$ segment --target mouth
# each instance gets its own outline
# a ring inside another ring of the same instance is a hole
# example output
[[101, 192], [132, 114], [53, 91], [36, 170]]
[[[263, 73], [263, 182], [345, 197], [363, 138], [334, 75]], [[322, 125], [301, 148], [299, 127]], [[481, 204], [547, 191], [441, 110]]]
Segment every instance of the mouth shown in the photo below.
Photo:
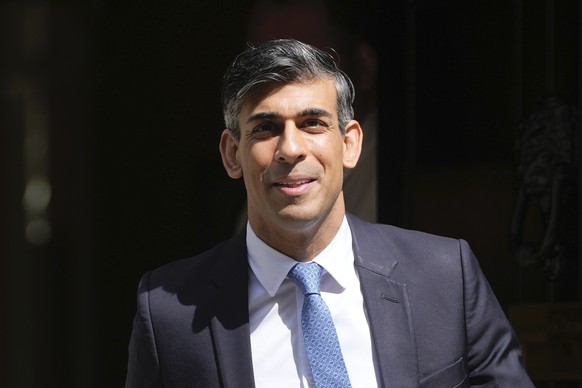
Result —
[[314, 179], [299, 179], [301, 180], [282, 181], [276, 182], [275, 181], [274, 186], [279, 187], [295, 188], [303, 185], [308, 184], [314, 181]]
[[299, 179], [287, 179], [274, 182], [273, 186], [278, 192], [290, 197], [297, 197], [302, 195], [306, 193], [312, 185], [312, 183], [316, 181], [316, 179], [304, 178]]

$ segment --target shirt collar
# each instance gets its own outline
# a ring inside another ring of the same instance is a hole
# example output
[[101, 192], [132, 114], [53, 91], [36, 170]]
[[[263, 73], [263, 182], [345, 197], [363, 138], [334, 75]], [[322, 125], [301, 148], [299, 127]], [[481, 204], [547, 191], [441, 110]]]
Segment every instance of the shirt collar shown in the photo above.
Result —
[[[298, 262], [293, 259], [274, 249], [257, 237], [247, 221], [247, 232], [246, 237], [249, 265], [258, 280], [270, 296], [274, 296], [291, 269]], [[350, 271], [354, 271], [353, 263], [352, 238], [350, 228], [345, 215], [342, 224], [330, 244], [318, 255], [313, 260], [323, 267], [325, 271], [330, 275], [343, 290], [348, 286], [350, 278]]]

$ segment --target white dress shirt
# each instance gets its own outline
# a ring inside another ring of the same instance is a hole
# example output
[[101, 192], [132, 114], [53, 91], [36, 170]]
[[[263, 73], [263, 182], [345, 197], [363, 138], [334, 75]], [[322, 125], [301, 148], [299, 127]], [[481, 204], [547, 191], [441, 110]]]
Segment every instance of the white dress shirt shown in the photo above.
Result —
[[[295, 265], [296, 261], [270, 247], [256, 236], [249, 224], [247, 224], [247, 243], [249, 266], [249, 306], [252, 358], [256, 388], [313, 387], [313, 382], [303, 342], [300, 323], [303, 300], [303, 294], [287, 276], [290, 269]], [[351, 383], [354, 388], [364, 388], [377, 387], [377, 382], [371, 338], [358, 277], [355, 271], [351, 231], [345, 218], [334, 240], [313, 260], [324, 268], [321, 283], [321, 295], [328, 306], [334, 322]]]

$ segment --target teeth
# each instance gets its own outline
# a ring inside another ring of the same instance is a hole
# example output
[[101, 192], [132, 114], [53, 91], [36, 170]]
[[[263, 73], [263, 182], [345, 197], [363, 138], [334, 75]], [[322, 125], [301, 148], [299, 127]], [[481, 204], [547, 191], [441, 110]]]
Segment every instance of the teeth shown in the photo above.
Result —
[[290, 182], [280, 182], [276, 184], [280, 186], [291, 187], [296, 187], [309, 182], [309, 180], [302, 180], [304, 181]]

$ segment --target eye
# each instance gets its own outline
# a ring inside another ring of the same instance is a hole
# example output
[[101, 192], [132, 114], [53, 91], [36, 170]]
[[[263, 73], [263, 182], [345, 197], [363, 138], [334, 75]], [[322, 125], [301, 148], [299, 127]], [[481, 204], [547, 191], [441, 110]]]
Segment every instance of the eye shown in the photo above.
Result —
[[275, 123], [269, 122], [263, 122], [253, 128], [252, 133], [255, 134], [260, 134], [274, 132], [278, 129], [278, 127]]
[[323, 130], [328, 128], [329, 126], [328, 124], [320, 120], [316, 119], [308, 119], [303, 122], [302, 127], [311, 130]]

